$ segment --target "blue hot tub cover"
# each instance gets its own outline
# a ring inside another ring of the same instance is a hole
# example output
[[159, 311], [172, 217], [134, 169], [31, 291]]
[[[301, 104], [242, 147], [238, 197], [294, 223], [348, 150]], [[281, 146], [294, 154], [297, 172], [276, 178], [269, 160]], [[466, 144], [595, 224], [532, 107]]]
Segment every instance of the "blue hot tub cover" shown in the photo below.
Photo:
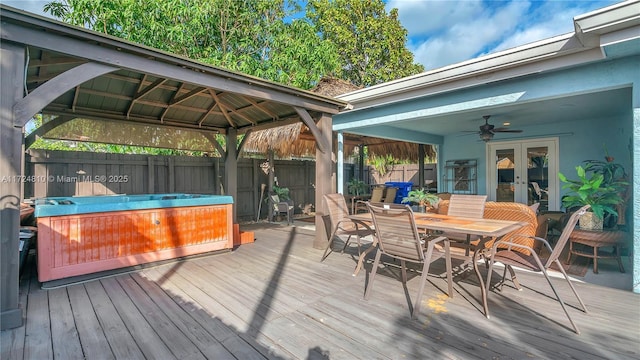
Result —
[[161, 208], [214, 205], [227, 204], [233, 204], [233, 197], [224, 195], [198, 194], [174, 193], [166, 194], [119, 195], [90, 196], [72, 197], [53, 197], [36, 199], [34, 217], [60, 216], [90, 213], [122, 211]]

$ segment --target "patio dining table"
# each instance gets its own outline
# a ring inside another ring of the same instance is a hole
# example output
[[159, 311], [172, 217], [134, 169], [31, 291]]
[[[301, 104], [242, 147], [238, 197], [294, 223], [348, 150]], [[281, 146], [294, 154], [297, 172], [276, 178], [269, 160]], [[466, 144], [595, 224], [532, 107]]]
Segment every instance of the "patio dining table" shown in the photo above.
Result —
[[[476, 245], [471, 258], [472, 265], [479, 282], [481, 291], [483, 309], [486, 317], [489, 318], [489, 314], [487, 302], [487, 289], [478, 267], [478, 258], [480, 254], [485, 247], [485, 243], [491, 240], [499, 240], [505, 235], [526, 225], [524, 222], [520, 222], [504, 220], [467, 218], [429, 213], [414, 213], [417, 230], [453, 232], [481, 236], [480, 242]], [[369, 252], [376, 248], [377, 244], [375, 236], [374, 241], [371, 247], [367, 248], [360, 256], [355, 270], [352, 276], [356, 276], [361, 268], [365, 258]], [[352, 214], [348, 217], [355, 221], [370, 224], [372, 220], [370, 213]]]

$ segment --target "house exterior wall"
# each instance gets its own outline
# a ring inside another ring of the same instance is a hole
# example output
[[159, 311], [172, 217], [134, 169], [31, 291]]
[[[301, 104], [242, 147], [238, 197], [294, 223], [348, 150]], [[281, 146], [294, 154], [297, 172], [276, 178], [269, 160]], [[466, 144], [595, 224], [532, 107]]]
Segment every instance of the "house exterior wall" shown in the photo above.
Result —
[[[478, 159], [478, 190], [485, 193], [486, 185], [486, 144], [474, 137], [453, 132], [438, 139], [439, 135], [429, 134], [430, 117], [439, 117], [463, 112], [486, 111], [490, 114], [500, 111], [507, 112], [510, 106], [531, 102], [544, 106], [546, 101], [589, 93], [597, 94], [615, 90], [625, 97], [624, 107], [610, 116], [591, 117], [587, 114], [578, 116], [558, 115], [550, 111], [545, 113], [549, 123], [543, 125], [518, 127], [525, 131], [520, 134], [499, 134], [495, 139], [506, 140], [520, 138], [559, 137], [559, 170], [567, 174], [575, 173], [574, 167], [589, 159], [604, 159], [603, 143], [606, 143], [609, 153], [622, 163], [633, 178], [633, 194], [640, 194], [638, 161], [634, 162], [632, 171], [631, 153], [638, 157], [640, 150], [639, 115], [640, 55], [632, 55], [601, 61], [596, 61], [572, 67], [560, 67], [556, 70], [532, 74], [501, 81], [454, 89], [438, 94], [379, 105], [334, 116], [334, 130], [395, 139], [402, 139], [410, 127], [412, 134], [403, 139], [407, 141], [418, 141], [440, 145], [440, 165], [438, 171], [442, 174], [442, 165], [447, 160]], [[630, 228], [633, 235], [634, 271], [633, 290], [640, 293], [640, 210], [640, 200], [636, 195], [633, 200], [633, 214]], [[460, 131], [473, 129], [476, 124], [460, 125]]]

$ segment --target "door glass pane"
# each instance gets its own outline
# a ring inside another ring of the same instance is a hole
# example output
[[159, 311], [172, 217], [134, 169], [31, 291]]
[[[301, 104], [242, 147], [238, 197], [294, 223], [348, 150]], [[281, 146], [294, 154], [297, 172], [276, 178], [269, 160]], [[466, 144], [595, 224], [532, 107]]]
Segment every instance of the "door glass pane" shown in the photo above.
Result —
[[539, 202], [540, 204], [539, 211], [544, 211], [548, 210], [548, 189], [549, 185], [548, 170], [549, 155], [548, 154], [548, 147], [544, 146], [545, 147], [535, 147], [527, 148], [527, 180], [529, 185], [528, 188], [528, 204]]
[[496, 166], [497, 176], [496, 201], [501, 202], [515, 202], [515, 184], [514, 179], [515, 161], [515, 153], [514, 149], [500, 149], [496, 151]]

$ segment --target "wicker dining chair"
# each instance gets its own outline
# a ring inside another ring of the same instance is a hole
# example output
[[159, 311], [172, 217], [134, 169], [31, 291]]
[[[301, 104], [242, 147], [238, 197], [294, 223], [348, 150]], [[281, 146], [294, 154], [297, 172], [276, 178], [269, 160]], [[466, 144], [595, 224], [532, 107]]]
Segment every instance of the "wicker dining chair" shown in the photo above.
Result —
[[440, 236], [423, 237], [418, 232], [412, 210], [408, 205], [392, 204], [376, 204], [368, 203], [374, 226], [378, 247], [369, 281], [366, 287], [364, 298], [368, 299], [371, 293], [382, 254], [400, 260], [403, 285], [406, 289], [407, 278], [406, 261], [423, 264], [418, 293], [411, 314], [412, 318], [416, 317], [420, 309], [430, 263], [444, 256], [445, 258], [449, 297], [453, 297], [452, 280], [452, 272], [449, 241], [446, 237]]
[[[587, 313], [587, 309], [570, 280], [559, 259], [559, 257], [578, 221], [579, 217], [589, 209], [590, 205], [586, 205], [572, 214], [564, 228], [554, 248], [553, 249], [547, 240], [539, 237], [532, 236], [528, 237], [542, 243], [549, 250], [550, 255], [543, 263], [536, 252], [533, 247], [506, 240], [498, 241], [494, 243], [491, 249], [489, 260], [489, 267], [486, 284], [488, 293], [491, 287], [491, 279], [493, 267], [497, 261], [505, 265], [501, 281], [494, 287], [500, 291], [506, 279], [506, 270], [510, 272], [512, 281], [518, 290], [522, 289], [514, 272], [513, 267], [521, 268], [536, 272], [542, 272], [559, 302], [574, 330], [578, 334], [580, 333], [578, 328], [572, 319], [566, 307], [564, 302], [555, 288], [547, 272], [551, 265], [555, 264], [557, 268], [562, 274], [572, 290], [584, 312]], [[513, 251], [516, 249], [528, 250], [529, 256], [521, 251]]]
[[347, 203], [343, 195], [338, 193], [326, 194], [323, 197], [328, 209], [332, 230], [328, 240], [328, 243], [322, 256], [321, 262], [325, 260], [332, 250], [333, 243], [336, 237], [342, 235], [348, 235], [347, 239], [342, 250], [344, 252], [352, 236], [356, 236], [359, 256], [361, 251], [361, 245], [360, 238], [373, 234], [375, 232], [366, 224], [357, 222], [349, 218], [349, 212]]

